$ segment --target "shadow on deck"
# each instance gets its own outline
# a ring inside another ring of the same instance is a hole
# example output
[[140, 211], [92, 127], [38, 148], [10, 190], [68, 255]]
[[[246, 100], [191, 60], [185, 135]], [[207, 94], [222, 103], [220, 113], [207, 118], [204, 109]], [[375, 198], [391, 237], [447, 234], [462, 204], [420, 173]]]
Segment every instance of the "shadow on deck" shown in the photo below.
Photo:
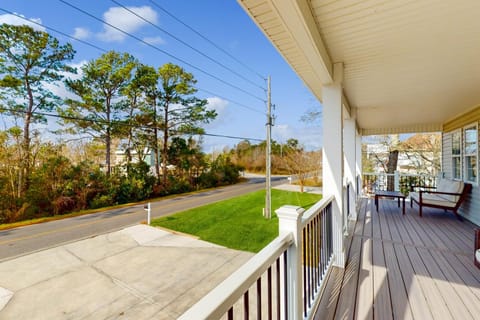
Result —
[[361, 203], [358, 220], [351, 228], [346, 248], [348, 256], [346, 269], [334, 268], [328, 281], [327, 287], [315, 319], [456, 319], [480, 319], [480, 269], [476, 268], [473, 262], [474, 232], [475, 225], [467, 221], [459, 221], [452, 213], [437, 209], [425, 208], [423, 218], [418, 217], [418, 206], [411, 208], [409, 201], [405, 203], [406, 214], [402, 215], [396, 201], [381, 199], [379, 203], [379, 213], [375, 209], [374, 200], [365, 198]]

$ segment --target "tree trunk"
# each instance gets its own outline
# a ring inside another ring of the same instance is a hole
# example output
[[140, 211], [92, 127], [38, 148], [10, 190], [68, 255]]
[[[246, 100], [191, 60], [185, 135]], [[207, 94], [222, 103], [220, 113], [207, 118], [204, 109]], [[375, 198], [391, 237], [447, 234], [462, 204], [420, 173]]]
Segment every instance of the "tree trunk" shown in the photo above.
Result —
[[387, 190], [390, 191], [394, 191], [395, 187], [395, 177], [391, 174], [394, 174], [397, 169], [399, 151], [397, 150], [393, 150], [389, 152], [389, 157], [387, 165], [387, 174], [389, 174], [387, 177]]
[[28, 97], [28, 108], [26, 114], [25, 112], [24, 125], [23, 140], [22, 145], [21, 166], [19, 174], [19, 182], [20, 196], [25, 195], [29, 187], [30, 175], [30, 146], [31, 142], [30, 133], [30, 126], [33, 108], [34, 99], [32, 90], [29, 82], [27, 78], [26, 84]]
[[106, 111], [107, 123], [107, 127], [105, 140], [106, 144], [106, 163], [107, 169], [106, 173], [109, 177], [111, 173], [111, 161], [110, 157], [111, 147], [111, 132], [110, 111], [111, 113], [110, 104], [110, 98], [107, 97], [106, 101], [106, 105], [107, 113]]
[[[128, 131], [128, 135], [127, 146], [125, 151], [126, 155], [127, 169], [128, 170], [130, 163], [131, 165], [132, 159], [132, 154], [131, 150], [132, 148], [133, 132], [133, 128], [129, 127]], [[129, 119], [133, 119], [134, 115], [134, 108], [136, 108], [137, 104], [137, 98], [138, 97], [134, 96], [131, 102], [131, 106], [129, 114]]]
[[169, 103], [168, 98], [165, 102], [164, 109], [164, 134], [163, 141], [162, 162], [162, 172], [163, 186], [166, 187], [167, 185], [167, 167], [168, 145], [168, 140], [169, 136], [168, 127], [168, 105]]
[[111, 150], [111, 134], [110, 125], [109, 123], [107, 128], [106, 135], [106, 164], [107, 168], [106, 172], [107, 176], [110, 176], [111, 172], [110, 152]]
[[158, 137], [158, 124], [157, 119], [156, 104], [156, 100], [155, 98], [153, 103], [154, 117], [154, 144], [153, 142], [154, 159], [155, 171], [158, 183], [160, 180], [160, 171], [159, 158]]

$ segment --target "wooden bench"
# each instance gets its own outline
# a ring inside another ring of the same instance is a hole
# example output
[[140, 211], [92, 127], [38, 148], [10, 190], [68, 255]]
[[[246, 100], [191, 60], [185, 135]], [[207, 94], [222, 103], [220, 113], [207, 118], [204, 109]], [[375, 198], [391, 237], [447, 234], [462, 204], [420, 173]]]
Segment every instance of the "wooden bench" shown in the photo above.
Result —
[[480, 229], [476, 229], [475, 232], [475, 239], [474, 258], [474, 262], [477, 267], [480, 268]]
[[417, 192], [412, 191], [409, 195], [411, 200], [410, 204], [412, 208], [414, 202], [418, 204], [419, 208], [419, 216], [422, 216], [422, 207], [432, 207], [447, 210], [451, 210], [460, 220], [461, 218], [458, 213], [458, 209], [467, 196], [471, 191], [472, 185], [468, 183], [464, 183], [463, 181], [459, 181], [447, 179], [440, 179], [435, 190], [420, 190]]

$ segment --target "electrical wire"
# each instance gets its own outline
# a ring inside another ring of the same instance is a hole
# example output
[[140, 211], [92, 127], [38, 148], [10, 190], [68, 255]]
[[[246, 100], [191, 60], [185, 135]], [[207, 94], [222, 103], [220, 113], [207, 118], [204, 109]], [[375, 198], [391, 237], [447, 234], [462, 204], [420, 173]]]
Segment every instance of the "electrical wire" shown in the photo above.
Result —
[[116, 0], [109, 0], [112, 2], [123, 8], [125, 10], [159, 30], [181, 43], [185, 46], [196, 52], [207, 59], [216, 64], [240, 78], [246, 81], [256, 87], [266, 92], [266, 88], [260, 86], [256, 83], [246, 77], [229, 67], [215, 59], [199, 50], [168, 31], [162, 28], [157, 24], [147, 19], [146, 18], [130, 9]]
[[196, 88], [197, 90], [202, 91], [208, 94], [216, 96], [220, 98], [228, 101], [232, 103], [260, 114], [265, 115], [265, 113], [241, 103], [235, 101], [230, 99], [214, 93], [208, 90], [197, 87]]
[[223, 53], [228, 56], [243, 67], [259, 77], [261, 79], [265, 81], [268, 80], [258, 72], [253, 69], [222, 48], [211, 40], [181, 20], [154, 1], [150, 0], [151, 3], [159, 9], [165, 13], [173, 19], [187, 28], [206, 41]]
[[94, 48], [100, 51], [104, 52], [108, 52], [108, 51], [93, 44], [78, 38], [72, 36], [65, 33], [61, 31], [37, 22], [33, 20], [30, 20], [18, 14], [3, 8], [0, 8], [0, 11], [10, 14], [29, 22], [39, 26], [48, 30], [50, 30], [69, 38]]
[[[67, 120], [82, 121], [99, 124], [111, 124], [113, 123], [117, 125], [139, 129], [154, 129], [154, 126], [144, 125], [137, 125], [122, 121], [109, 121], [98, 119], [92, 119], [69, 116], [35, 111], [30, 114], [41, 116], [50, 117]], [[241, 137], [235, 136], [217, 134], [207, 133], [205, 132], [201, 133], [197, 132], [192, 132], [176, 130], [175, 132], [176, 134], [208, 136], [226, 138], [242, 140], [260, 141], [264, 141], [264, 140], [256, 138]], [[26, 114], [28, 112], [24, 110], [16, 110], [0, 106], [0, 111], [5, 112], [9, 112], [13, 114], [18, 113], [22, 113]], [[160, 130], [161, 128], [156, 127]]]
[[96, 16], [64, 0], [57, 0], [68, 6], [88, 16], [111, 27], [120, 32], [140, 42], [160, 52], [175, 60], [179, 61], [184, 64], [222, 83], [246, 94], [260, 101], [265, 102], [265, 100], [243, 89], [238, 86], [216, 76], [211, 73], [200, 68], [180, 58], [179, 58], [168, 52], [124, 30], [115, 26]]
[[[62, 35], [68, 38], [79, 42], [105, 53], [109, 51], [89, 42], [75, 37], [63, 32], [59, 30], [37, 22], [32, 20], [30, 20], [21, 15], [3, 8], [0, 8], [0, 11], [13, 15], [25, 21], [33, 23], [41, 27], [52, 31]], [[233, 100], [211, 91], [204, 89], [196, 88], [199, 90], [218, 97], [228, 101], [243, 108], [245, 108], [257, 113], [264, 115], [264, 113], [254, 108], [247, 106], [244, 104], [237, 102]]]

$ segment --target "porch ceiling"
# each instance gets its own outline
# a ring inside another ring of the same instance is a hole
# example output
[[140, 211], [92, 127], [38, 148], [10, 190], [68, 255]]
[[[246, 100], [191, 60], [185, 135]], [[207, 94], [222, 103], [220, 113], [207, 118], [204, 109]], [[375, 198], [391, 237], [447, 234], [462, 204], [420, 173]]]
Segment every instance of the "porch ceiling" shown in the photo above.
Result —
[[319, 100], [322, 101], [322, 86], [332, 80], [332, 64], [344, 63], [344, 96], [350, 106], [356, 113], [357, 122], [363, 135], [441, 130], [443, 123], [471, 109], [480, 104], [480, 0], [445, 1], [441, 0], [398, 0], [394, 1], [376, 0], [237, 0]]

